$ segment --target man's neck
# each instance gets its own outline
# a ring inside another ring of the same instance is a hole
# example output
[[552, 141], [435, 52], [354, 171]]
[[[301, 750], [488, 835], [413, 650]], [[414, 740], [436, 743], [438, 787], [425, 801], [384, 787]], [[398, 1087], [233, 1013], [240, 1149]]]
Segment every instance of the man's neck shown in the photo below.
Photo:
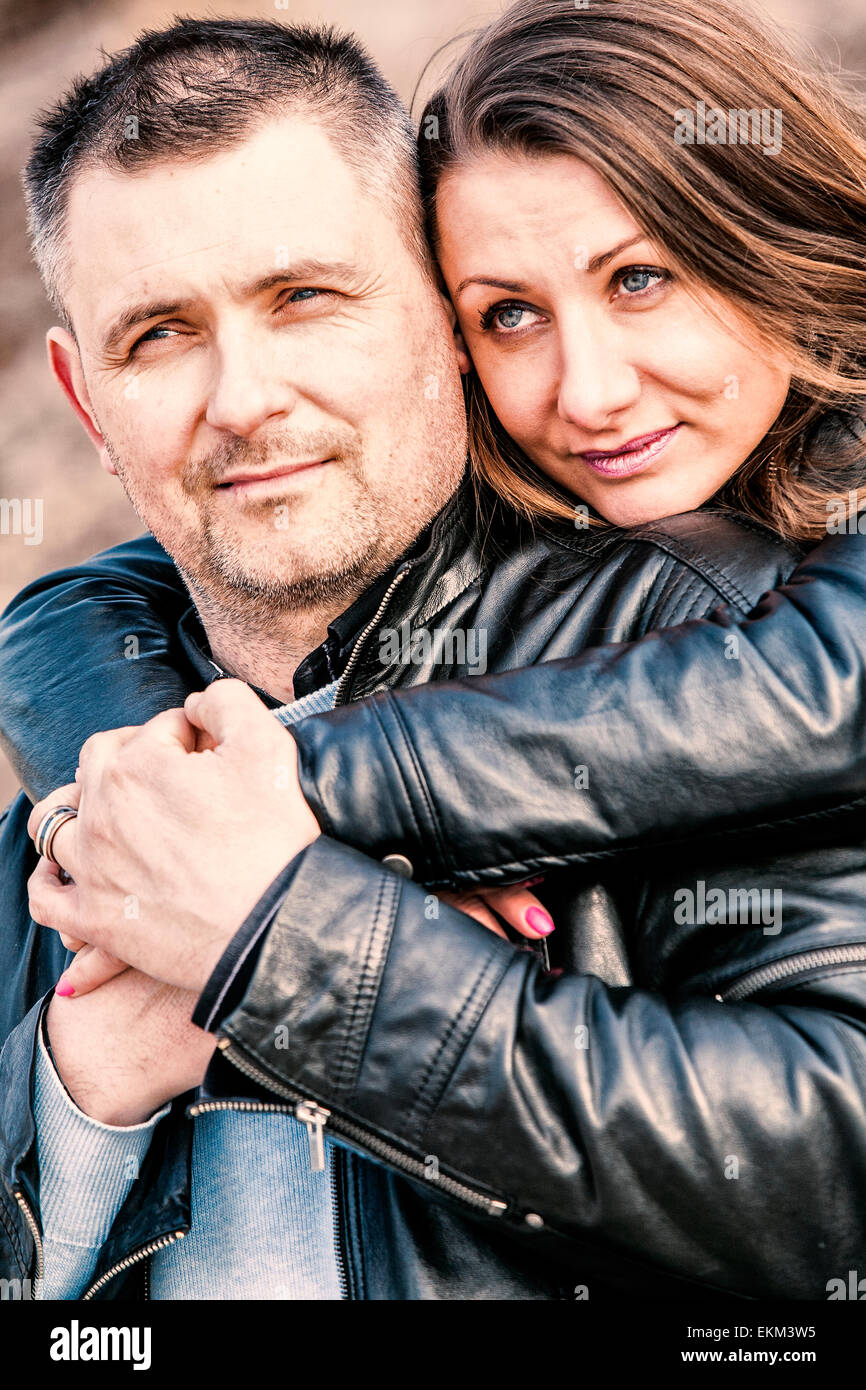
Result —
[[199, 592], [193, 596], [216, 664], [227, 673], [259, 688], [282, 702], [294, 700], [294, 675], [304, 658], [326, 640], [329, 624], [349, 606], [355, 597], [277, 613], [251, 612], [244, 616], [217, 605]]

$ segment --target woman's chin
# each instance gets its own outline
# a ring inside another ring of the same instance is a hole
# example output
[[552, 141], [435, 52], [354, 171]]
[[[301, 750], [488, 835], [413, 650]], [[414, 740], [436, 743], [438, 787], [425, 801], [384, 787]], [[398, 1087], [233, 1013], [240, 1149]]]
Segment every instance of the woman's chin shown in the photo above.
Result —
[[714, 478], [712, 483], [700, 489], [694, 486], [694, 478], [664, 478], [645, 474], [635, 478], [600, 484], [596, 478], [589, 479], [585, 487], [571, 486], [577, 500], [587, 504], [609, 523], [618, 526], [636, 526], [694, 510], [704, 503], [724, 480]]

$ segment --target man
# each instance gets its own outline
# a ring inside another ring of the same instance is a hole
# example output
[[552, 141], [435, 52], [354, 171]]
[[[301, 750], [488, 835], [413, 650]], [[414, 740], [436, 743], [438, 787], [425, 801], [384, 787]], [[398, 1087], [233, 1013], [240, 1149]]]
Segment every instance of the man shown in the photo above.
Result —
[[[42, 863], [30, 883], [33, 916], [137, 966], [81, 998], [45, 997], [64, 959], [52, 932], [40, 935], [22, 911], [23, 852], [8, 868], [8, 1038], [2, 1055], [9, 1270], [43, 1277], [57, 1296], [133, 1297], [145, 1268], [151, 1297], [563, 1297], [579, 1287], [803, 1292], [825, 1276], [800, 1258], [810, 1234], [776, 1219], [788, 1200], [742, 1184], [714, 1222], [705, 1177], [732, 1147], [766, 1174], [784, 1128], [809, 1116], [798, 1151], [807, 1172], [841, 1171], [830, 1263], [855, 1257], [862, 1233], [851, 1206], [861, 1146], [847, 1143], [863, 1104], [858, 1088], [841, 1085], [859, 1045], [817, 991], [795, 1040], [773, 1003], [749, 1015], [712, 997], [740, 958], [766, 959], [761, 930], [695, 943], [692, 988], [680, 1004], [660, 966], [655, 985], [625, 944], [629, 891], [583, 871], [556, 886], [563, 917], [586, 928], [565, 938], [563, 979], [380, 864], [326, 838], [297, 795], [294, 744], [246, 686], [219, 679], [197, 702], [87, 743], [79, 780], [34, 810], [33, 833], [50, 806], [74, 802], [79, 815], [59, 828], [53, 848], [72, 885]], [[396, 679], [423, 682], [434, 668], [389, 673], [363, 647], [382, 617], [490, 630], [496, 670], [587, 644], [574, 604], [588, 573], [561, 582], [562, 549], [523, 538], [499, 568], [483, 559], [462, 501], [463, 421], [449, 321], [415, 237], [417, 208], [394, 221], [365, 177], [365, 153], [397, 178], [402, 167], [337, 117], [372, 88], [381, 136], [383, 90], [350, 44], [270, 26], [209, 23], [153, 35], [62, 107], [30, 170], [37, 246], [70, 321], [50, 335], [53, 368], [91, 436], [184, 576], [197, 607], [176, 628], [187, 685], [229, 671], [259, 690], [284, 721]], [[664, 620], [685, 569], [699, 617], [740, 585], [740, 617], [793, 563], [778, 546], [769, 556], [709, 522], [702, 537], [711, 558], [679, 562], [676, 526], [593, 565], [607, 636], [623, 641]], [[754, 1112], [796, 1067], [804, 1099], [781, 1111], [778, 1134], [754, 1124]], [[529, 584], [546, 598], [512, 646], [505, 636]], [[132, 153], [119, 143], [119, 116], [137, 112], [139, 142]], [[167, 562], [147, 543], [132, 549], [158, 584]], [[20, 801], [6, 819], [5, 844], [19, 843], [28, 807]], [[662, 933], [664, 892], [646, 901], [642, 924]], [[758, 1204], [774, 1219], [757, 1244], [730, 1233], [753, 1229]], [[640, 1065], [655, 1038], [657, 1081], [648, 1091]], [[190, 1106], [218, 1032], [221, 1052]], [[717, 1128], [706, 1117], [703, 1087], [721, 1107]], [[748, 1072], [755, 1094], [740, 1098], [735, 1079]], [[801, 939], [794, 932], [783, 957], [795, 962]], [[634, 591], [659, 599], [635, 611]], [[168, 705], [166, 671], [154, 702]]]

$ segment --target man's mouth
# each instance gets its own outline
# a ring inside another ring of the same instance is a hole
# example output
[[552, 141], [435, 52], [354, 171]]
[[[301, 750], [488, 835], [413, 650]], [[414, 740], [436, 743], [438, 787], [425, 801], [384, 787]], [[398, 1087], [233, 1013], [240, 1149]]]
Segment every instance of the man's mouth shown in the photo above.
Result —
[[241, 496], [254, 495], [259, 492], [265, 494], [274, 490], [274, 485], [284, 485], [295, 476], [324, 466], [334, 460], [330, 458], [307, 460], [281, 465], [265, 471], [255, 471], [249, 470], [230, 475], [220, 480], [215, 486], [218, 490]]
[[619, 449], [610, 451], [591, 450], [580, 452], [577, 456], [595, 472], [606, 477], [623, 477], [630, 476], [649, 466], [676, 436], [681, 425], [677, 425], [633, 438], [622, 445]]

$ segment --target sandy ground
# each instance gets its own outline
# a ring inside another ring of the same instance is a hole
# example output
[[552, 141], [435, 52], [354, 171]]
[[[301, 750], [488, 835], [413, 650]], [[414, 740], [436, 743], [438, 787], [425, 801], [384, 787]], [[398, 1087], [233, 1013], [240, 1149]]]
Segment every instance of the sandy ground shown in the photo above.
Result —
[[[289, 0], [288, 8], [242, 0], [225, 3], [167, 5], [148, 0], [115, 0], [111, 3], [63, 3], [57, 0], [0, 0], [0, 249], [0, 498], [43, 498], [44, 538], [40, 545], [26, 545], [22, 536], [0, 535], [0, 608], [26, 581], [136, 534], [142, 529], [117, 484], [100, 470], [96, 457], [46, 371], [43, 338], [51, 317], [28, 253], [18, 175], [26, 156], [32, 114], [55, 97], [78, 72], [89, 72], [100, 62], [100, 48], [112, 51], [127, 44], [141, 28], [165, 25], [174, 12], [273, 17], [284, 21], [330, 22], [357, 32], [407, 101], [424, 62], [443, 42], [496, 14], [505, 5], [459, 0]], [[847, 67], [866, 72], [866, 11], [859, 0], [765, 0], [769, 9]], [[11, 797], [18, 783], [0, 754], [0, 807]]]

